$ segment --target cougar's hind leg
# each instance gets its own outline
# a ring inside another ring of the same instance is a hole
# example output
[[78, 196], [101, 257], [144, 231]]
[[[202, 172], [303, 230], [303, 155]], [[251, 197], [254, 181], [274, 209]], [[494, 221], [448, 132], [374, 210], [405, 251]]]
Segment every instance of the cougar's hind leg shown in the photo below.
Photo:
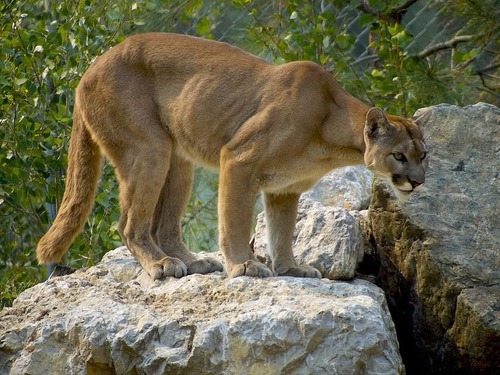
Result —
[[181, 220], [189, 200], [194, 174], [194, 165], [173, 152], [170, 159], [170, 165], [157, 203], [151, 230], [152, 235], [160, 249], [168, 256], [180, 259], [187, 265], [187, 274], [198, 273], [204, 274], [216, 271], [222, 271], [222, 264], [215, 259], [207, 257], [203, 258], [199, 258], [188, 250], [182, 240], [182, 235]]
[[161, 136], [156, 135], [155, 139], [137, 144], [131, 144], [115, 164], [120, 186], [120, 203], [122, 215], [119, 228], [128, 248], [146, 271], [154, 279], [160, 279], [167, 276], [183, 277], [187, 274], [186, 265], [179, 259], [165, 255], [152, 238], [151, 231], [155, 209], [164, 182], [168, 172], [173, 143], [163, 134], [164, 143]]

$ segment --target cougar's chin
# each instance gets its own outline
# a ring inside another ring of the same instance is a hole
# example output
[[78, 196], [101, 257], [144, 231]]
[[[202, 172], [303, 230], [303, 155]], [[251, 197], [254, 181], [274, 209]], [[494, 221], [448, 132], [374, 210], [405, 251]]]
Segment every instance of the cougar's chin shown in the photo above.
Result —
[[413, 192], [413, 188], [412, 190], [404, 190], [397, 187], [396, 186], [392, 186], [394, 192], [399, 201], [403, 202], [407, 200], [412, 192]]
[[403, 202], [407, 200], [412, 192], [415, 190], [409, 181], [405, 181], [398, 184], [394, 182], [394, 178], [389, 182], [393, 190], [398, 200]]

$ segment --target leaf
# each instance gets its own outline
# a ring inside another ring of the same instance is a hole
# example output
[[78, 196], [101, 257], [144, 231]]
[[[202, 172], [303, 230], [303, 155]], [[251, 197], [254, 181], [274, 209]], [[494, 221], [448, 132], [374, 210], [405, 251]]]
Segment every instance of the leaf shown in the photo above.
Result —
[[369, 3], [369, 5], [377, 10], [381, 11], [385, 11], [387, 7], [387, 5], [385, 1], [381, 0], [370, 0]]
[[124, 15], [123, 14], [118, 7], [116, 7], [107, 13], [108, 18], [112, 21], [118, 21], [122, 19], [123, 19]]
[[329, 36], [325, 36], [323, 39], [322, 44], [325, 49], [329, 47], [330, 47], [331, 43], [331, 40]]
[[206, 35], [210, 33], [212, 28], [212, 24], [208, 18], [206, 17], [202, 19], [201, 19], [199, 23], [196, 25], [196, 29], [198, 34], [203, 36]]
[[24, 78], [16, 78], [14, 79], [14, 83], [19, 86], [23, 85], [25, 83], [28, 81], [28, 78], [22, 77]]
[[359, 22], [360, 26], [365, 26], [373, 22], [375, 18], [374, 17], [372, 14], [366, 13], [361, 13], [359, 18]]

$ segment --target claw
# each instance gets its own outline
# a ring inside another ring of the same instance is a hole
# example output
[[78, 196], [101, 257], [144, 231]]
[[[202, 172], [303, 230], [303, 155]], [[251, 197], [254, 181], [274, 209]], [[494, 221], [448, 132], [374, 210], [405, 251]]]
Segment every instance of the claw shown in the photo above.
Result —
[[154, 264], [152, 268], [152, 272], [148, 272], [154, 280], [162, 279], [169, 276], [173, 276], [177, 278], [180, 278], [187, 275], [187, 268], [185, 264], [181, 260], [177, 258], [167, 256], [162, 259]]
[[268, 267], [261, 263], [257, 261], [253, 260], [249, 260], [244, 263], [234, 265], [231, 269], [230, 273], [230, 277], [247, 276], [263, 278], [274, 276], [272, 272]]
[[291, 276], [295, 277], [316, 278], [321, 278], [322, 276], [319, 270], [311, 266], [303, 264], [304, 265], [300, 265], [293, 267], [290, 268], [284, 272], [280, 273], [279, 276]]
[[188, 275], [193, 274], [206, 274], [219, 271], [223, 271], [223, 266], [220, 262], [215, 259], [208, 257], [199, 259], [189, 264], [188, 263], [187, 272]]

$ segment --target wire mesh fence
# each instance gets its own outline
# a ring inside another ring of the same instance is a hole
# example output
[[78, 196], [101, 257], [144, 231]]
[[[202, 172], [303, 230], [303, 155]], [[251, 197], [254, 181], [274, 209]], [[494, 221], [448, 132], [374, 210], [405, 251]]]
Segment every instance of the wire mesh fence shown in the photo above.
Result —
[[[253, 0], [255, 1], [224, 1], [204, 2], [197, 12], [199, 19], [209, 16], [210, 22], [210, 34], [214, 39], [247, 45], [244, 39], [247, 35], [244, 31], [251, 25], [260, 27], [263, 34], [269, 29], [278, 34], [284, 31], [280, 27], [277, 15], [284, 17], [292, 17], [289, 11], [290, 3], [310, 4], [317, 14], [331, 14], [335, 23], [356, 38], [351, 53], [354, 58], [353, 65], [362, 67], [365, 62], [372, 62], [378, 58], [370, 47], [370, 29], [373, 25], [364, 23], [363, 19], [367, 14], [382, 15], [381, 10], [371, 7], [370, 3], [380, 3], [376, 1], [324, 1], [298, 2], [277, 0], [273, 1]], [[405, 48], [408, 53], [415, 55], [426, 55], [439, 50], [448, 63], [453, 64], [452, 54], [459, 44], [470, 41], [474, 36], [470, 32], [478, 18], [461, 15], [456, 12], [451, 14], [447, 12], [447, 4], [454, 1], [409, 0], [405, 2], [392, 1], [394, 8], [389, 14], [391, 21], [400, 23], [412, 38]], [[161, 8], [148, 22], [147, 28], [154, 30], [172, 31], [194, 35], [200, 34], [200, 24], [192, 20], [186, 22], [176, 16], [169, 7]], [[492, 42], [497, 44], [488, 50], [483, 50], [481, 56], [474, 56], [473, 63], [478, 66], [478, 70], [491, 64], [498, 64], [498, 26], [492, 31]], [[486, 0], [493, 12], [500, 17], [500, 8], [495, 0]], [[192, 0], [178, 1], [176, 5], [179, 9], [189, 5]], [[266, 56], [266, 51], [259, 50], [260, 54]], [[269, 59], [273, 53], [267, 52]]]
[[[61, 198], [65, 149], [69, 132], [74, 89], [79, 78], [93, 59], [129, 34], [151, 31], [167, 31], [203, 36], [232, 43], [276, 63], [299, 59], [311, 59], [325, 66], [356, 96], [387, 109], [405, 99], [405, 90], [415, 97], [427, 95], [426, 99], [402, 104], [399, 108], [410, 114], [420, 103], [436, 104], [447, 95], [435, 96], [436, 91], [449, 92], [460, 86], [457, 104], [486, 99], [499, 106], [499, 8], [496, 0], [477, 2], [462, 0], [450, 1], [400, 0], [310, 1], [288, 0], [125, 0], [109, 2], [15, 0], [2, 3], [2, 30], [0, 47], [4, 58], [0, 65], [2, 94], [0, 127], [9, 131], [0, 132], [0, 146], [7, 154], [0, 157], [0, 207], [2, 211], [0, 235], [6, 240], [0, 246], [0, 254], [33, 252], [37, 240], [50, 224], [54, 210]], [[213, 250], [217, 248], [217, 176], [198, 170], [188, 211], [183, 223], [186, 241], [193, 250]], [[76, 247], [86, 250], [90, 246], [112, 246], [120, 238], [114, 230], [118, 216], [116, 184], [108, 167], [105, 172], [90, 228]], [[400, 57], [425, 62], [410, 67], [421, 70], [420, 75], [395, 65], [388, 65], [389, 54], [383, 55], [381, 25], [393, 31], [386, 39], [397, 45], [397, 37], [402, 39]], [[413, 74], [419, 79], [433, 78], [405, 85], [396, 80], [400, 74]], [[385, 87], [376, 86], [377, 80], [367, 76], [372, 72], [379, 74], [385, 70]], [[387, 87], [393, 96], [376, 100], [369, 90], [383, 96]], [[475, 79], [461, 79], [467, 66]], [[25, 260], [34, 263], [32, 255]], [[104, 225], [100, 221], [112, 221]]]
[[[470, 34], [472, 20], [456, 14], [448, 14], [442, 2], [418, 0], [414, 1], [401, 2], [390, 15], [391, 21], [402, 25], [406, 34], [411, 37], [410, 41], [405, 47], [405, 53], [420, 58], [434, 59], [435, 63], [447, 65], [452, 70], [456, 62], [454, 56], [460, 44], [471, 41], [474, 36]], [[241, 8], [235, 9], [233, 4], [228, 3], [217, 15], [218, 19], [211, 31], [211, 36], [218, 40], [238, 43], [248, 47], [250, 43], [240, 39], [241, 31], [250, 25], [261, 30], [262, 35], [268, 34], [267, 38], [272, 39], [272, 33], [286, 34], [287, 30], [280, 19], [300, 17], [301, 7], [292, 12], [288, 1], [253, 1], [246, 4], [246, 12], [241, 12]], [[325, 22], [334, 22], [338, 32], [345, 32], [353, 36], [353, 47], [349, 49], [350, 57], [350, 67], [361, 72], [383, 62], [377, 51], [371, 47], [371, 43], [373, 23], [365, 23], [364, 19], [367, 13], [374, 15], [378, 13], [377, 9], [371, 8], [368, 1], [357, 2], [359, 6], [353, 7], [351, 1], [312, 1], [315, 14], [330, 14], [334, 16]], [[476, 71], [480, 71], [485, 67], [492, 67], [494, 72], [498, 67], [498, 49], [482, 49], [480, 55], [472, 54], [470, 60], [462, 64], [474, 64]], [[197, 234], [186, 223], [185, 229], [190, 232], [188, 241], [196, 248], [195, 242], [203, 242], [202, 249], [217, 249], [217, 236], [206, 236], [205, 232]], [[482, 76], [485, 91], [490, 87], [498, 89], [498, 78], [486, 70]], [[193, 34], [199, 31], [196, 26], [183, 24], [173, 24], [172, 28], [184, 33]], [[203, 215], [203, 209], [212, 210], [217, 209], [212, 205], [203, 206], [203, 201], [198, 198], [200, 193], [195, 190], [192, 200], [202, 204], [202, 209], [193, 211]], [[216, 202], [216, 190], [202, 192], [209, 198], [205, 202], [212, 203]], [[270, 46], [269, 51], [261, 50], [260, 54], [271, 60], [276, 58]], [[211, 185], [214, 189], [217, 185], [215, 179]], [[214, 228], [210, 227], [209, 232], [214, 233]], [[214, 216], [212, 224], [217, 222]], [[205, 13], [211, 13], [206, 8]]]

